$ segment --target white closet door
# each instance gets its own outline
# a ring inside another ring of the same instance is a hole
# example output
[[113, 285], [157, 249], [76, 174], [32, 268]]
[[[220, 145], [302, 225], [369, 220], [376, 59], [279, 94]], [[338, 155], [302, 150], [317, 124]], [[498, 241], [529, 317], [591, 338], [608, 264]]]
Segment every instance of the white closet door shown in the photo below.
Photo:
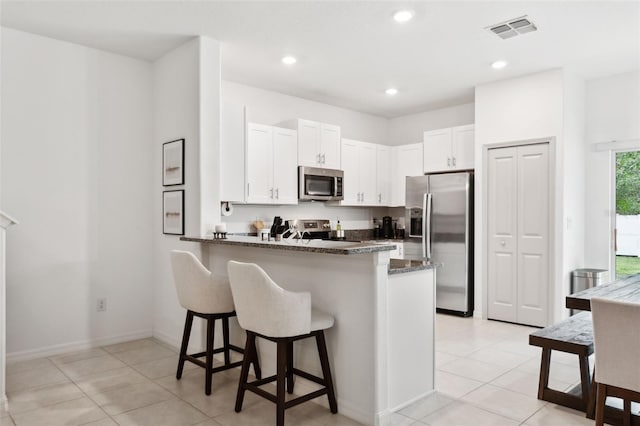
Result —
[[517, 148], [511, 148], [490, 149], [488, 153], [488, 253], [488, 318], [505, 321], [516, 322], [517, 316], [517, 203], [518, 198], [517, 187]]
[[518, 280], [517, 299], [518, 323], [536, 326], [547, 326], [549, 262], [549, 179], [548, 144], [538, 144], [518, 147], [518, 237], [517, 250], [518, 266]]

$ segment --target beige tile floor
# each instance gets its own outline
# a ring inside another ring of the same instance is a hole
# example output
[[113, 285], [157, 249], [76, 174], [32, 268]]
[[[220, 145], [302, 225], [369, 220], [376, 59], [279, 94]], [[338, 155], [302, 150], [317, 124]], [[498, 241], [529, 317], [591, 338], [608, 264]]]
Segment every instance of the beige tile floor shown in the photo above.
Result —
[[[95, 425], [211, 426], [228, 425], [273, 425], [275, 420], [274, 404], [247, 392], [242, 413], [233, 411], [239, 371], [235, 369], [214, 375], [214, 392], [209, 397], [204, 394], [204, 375], [202, 369], [187, 362], [182, 381], [175, 380], [176, 351], [150, 338], [40, 359], [11, 363], [7, 368], [8, 411], [0, 411], [0, 425]], [[528, 346], [528, 334], [534, 329], [503, 323], [438, 315], [436, 323], [436, 393], [401, 410], [385, 419], [384, 425], [447, 425], [514, 425], [543, 426], [593, 425], [582, 413], [540, 401], [536, 399], [540, 349]], [[287, 425], [319, 426], [323, 425], [350, 426], [359, 424], [339, 414], [333, 415], [320, 404], [306, 403], [288, 410], [286, 415]], [[576, 357], [553, 354], [550, 384], [557, 389], [565, 389], [580, 380]]]

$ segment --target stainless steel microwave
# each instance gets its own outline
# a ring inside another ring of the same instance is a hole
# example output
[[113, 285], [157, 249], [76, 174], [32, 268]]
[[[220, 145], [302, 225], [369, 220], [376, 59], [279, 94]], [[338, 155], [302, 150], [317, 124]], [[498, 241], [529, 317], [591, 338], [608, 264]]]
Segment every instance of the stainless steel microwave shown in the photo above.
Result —
[[343, 200], [343, 182], [344, 174], [342, 170], [329, 169], [300, 166], [298, 179], [299, 187], [299, 200], [304, 200], [311, 201], [315, 200], [320, 201], [338, 201]]

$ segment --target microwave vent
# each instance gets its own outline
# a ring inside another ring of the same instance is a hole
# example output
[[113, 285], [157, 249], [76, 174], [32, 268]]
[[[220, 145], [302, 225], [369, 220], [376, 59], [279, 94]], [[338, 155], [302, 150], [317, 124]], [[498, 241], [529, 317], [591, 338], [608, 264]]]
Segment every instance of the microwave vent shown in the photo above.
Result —
[[490, 31], [502, 39], [506, 39], [538, 30], [536, 26], [526, 15], [521, 17], [513, 19], [486, 27]]

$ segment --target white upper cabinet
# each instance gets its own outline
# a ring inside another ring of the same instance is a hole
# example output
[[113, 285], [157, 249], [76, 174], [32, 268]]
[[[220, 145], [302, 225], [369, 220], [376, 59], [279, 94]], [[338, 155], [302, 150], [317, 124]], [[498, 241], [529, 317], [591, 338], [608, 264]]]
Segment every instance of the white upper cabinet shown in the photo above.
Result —
[[461, 170], [474, 168], [474, 125], [466, 125], [451, 128], [447, 128], [424, 132], [424, 156], [423, 160], [424, 166], [424, 173], [443, 171]]
[[376, 189], [376, 205], [387, 206], [391, 204], [391, 176], [392, 162], [391, 147], [382, 145], [377, 145], [376, 172], [377, 172]]
[[342, 169], [344, 172], [344, 199], [340, 205], [377, 205], [377, 195], [376, 191], [377, 179], [376, 167], [377, 155], [377, 150], [375, 144], [347, 139], [342, 139]]
[[248, 123], [247, 128], [247, 183], [246, 202], [250, 204], [297, 204], [297, 135], [296, 131], [252, 123]]
[[332, 169], [340, 169], [341, 163], [341, 130], [339, 126], [321, 123], [320, 126], [321, 131], [320, 146], [320, 152], [322, 156], [322, 163], [321, 167]]
[[298, 165], [303, 166], [326, 168], [335, 169], [340, 169], [341, 161], [340, 157], [341, 149], [341, 131], [339, 126], [301, 119], [296, 119], [293, 123], [298, 132]]
[[392, 148], [392, 175], [391, 206], [405, 206], [406, 176], [419, 176], [423, 175], [423, 143], [417, 143], [397, 146]]
[[298, 204], [298, 185], [297, 162], [297, 135], [296, 131], [276, 127], [273, 130], [273, 145], [274, 149], [273, 162], [274, 203], [278, 204]]
[[246, 202], [245, 161], [246, 139], [246, 109], [244, 105], [238, 104], [228, 101], [223, 101], [221, 107], [221, 122], [220, 157], [221, 177], [220, 182], [221, 200], [225, 201], [242, 202]]

